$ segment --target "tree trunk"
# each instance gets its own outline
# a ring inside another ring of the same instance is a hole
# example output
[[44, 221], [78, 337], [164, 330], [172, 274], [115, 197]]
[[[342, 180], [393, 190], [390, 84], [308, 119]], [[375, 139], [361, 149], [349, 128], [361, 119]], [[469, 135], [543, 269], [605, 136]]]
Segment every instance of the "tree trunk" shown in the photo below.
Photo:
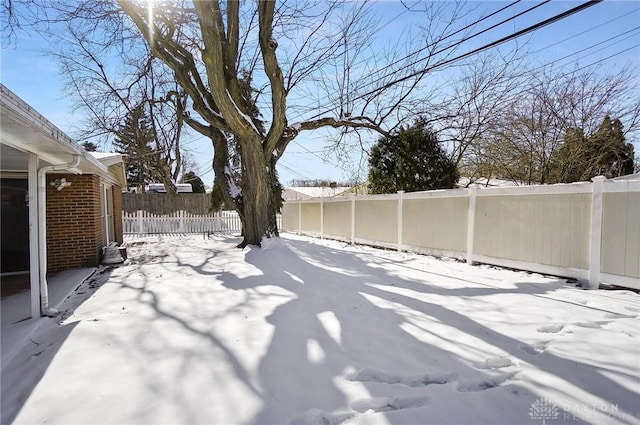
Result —
[[244, 143], [241, 151], [243, 168], [242, 197], [242, 206], [243, 212], [240, 216], [242, 221], [244, 238], [239, 247], [244, 247], [248, 245], [255, 245], [260, 246], [263, 237], [271, 237], [277, 235], [277, 228], [275, 224], [275, 215], [272, 208], [271, 177], [268, 165], [263, 155], [260, 143]]

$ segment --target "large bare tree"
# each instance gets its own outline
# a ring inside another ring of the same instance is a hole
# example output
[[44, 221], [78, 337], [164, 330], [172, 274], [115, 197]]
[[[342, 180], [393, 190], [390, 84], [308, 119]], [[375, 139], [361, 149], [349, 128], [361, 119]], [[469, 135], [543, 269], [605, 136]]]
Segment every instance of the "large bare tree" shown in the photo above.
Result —
[[[384, 3], [316, 0], [288, 2], [260, 1], [114, 0], [42, 1], [47, 24], [57, 28], [61, 23], [80, 55], [62, 48], [60, 53], [68, 62], [68, 72], [86, 69], [85, 77], [70, 79], [72, 90], [91, 107], [98, 101], [97, 116], [109, 120], [126, 114], [128, 108], [139, 103], [130, 101], [142, 93], [151, 108], [181, 99], [174, 109], [186, 124], [211, 140], [214, 148], [213, 169], [227, 203], [237, 210], [243, 222], [244, 241], [240, 245], [259, 244], [263, 237], [277, 235], [275, 215], [280, 202], [277, 187], [276, 165], [291, 142], [302, 133], [323, 128], [334, 130], [333, 146], [336, 150], [362, 149], [369, 131], [388, 136], [421, 103], [434, 83], [428, 77], [434, 69], [454, 58], [474, 25], [459, 25], [470, 11], [460, 2], [401, 3], [390, 5]], [[144, 89], [148, 70], [165, 79], [167, 70], [178, 90], [148, 94]], [[110, 102], [100, 103], [101, 97], [93, 88], [96, 81], [110, 89]], [[414, 25], [398, 24], [399, 16], [412, 16]]]
[[[118, 0], [119, 4], [145, 39], [153, 55], [171, 69], [177, 82], [189, 97], [191, 113], [185, 115], [185, 123], [212, 140], [214, 148], [214, 173], [228, 204], [234, 206], [242, 218], [244, 239], [241, 245], [260, 244], [262, 238], [277, 235], [275, 218], [278, 192], [272, 189], [277, 182], [276, 165], [291, 141], [302, 132], [327, 127], [347, 129], [339, 135], [344, 136], [350, 130], [369, 129], [384, 135], [399, 122], [401, 109], [423, 81], [430, 64], [436, 60], [430, 55], [437, 50], [460, 11], [457, 5], [446, 5], [448, 14], [445, 20], [443, 5], [430, 5], [420, 13], [438, 13], [444, 26], [436, 30], [428, 28], [412, 37], [421, 46], [408, 55], [395, 54], [383, 56], [387, 52], [377, 51], [370, 44], [375, 35], [376, 23], [368, 13], [367, 3], [329, 2], [282, 2], [277, 6], [275, 1], [236, 2], [198, 1], [178, 5], [174, 2], [138, 2]], [[264, 131], [257, 125], [252, 110], [256, 104], [264, 116], [266, 126]], [[240, 158], [240, 178], [235, 178], [231, 165], [232, 155]], [[252, 96], [247, 96], [242, 83], [252, 81]], [[442, 62], [453, 50], [437, 57]], [[295, 111], [288, 102], [299, 107]], [[296, 122], [289, 122], [292, 113]]]

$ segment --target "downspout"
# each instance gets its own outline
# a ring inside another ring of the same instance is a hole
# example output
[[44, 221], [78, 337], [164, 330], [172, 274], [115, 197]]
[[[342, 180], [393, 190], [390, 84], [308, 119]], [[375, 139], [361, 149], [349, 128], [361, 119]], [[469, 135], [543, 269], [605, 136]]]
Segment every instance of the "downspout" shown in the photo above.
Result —
[[46, 173], [52, 171], [66, 171], [79, 165], [81, 157], [81, 155], [73, 154], [73, 160], [69, 163], [57, 165], [45, 166], [38, 170], [38, 204], [39, 214], [38, 218], [39, 254], [39, 274], [40, 296], [41, 315], [45, 316], [54, 317], [59, 313], [58, 310], [49, 307], [48, 284], [46, 279], [47, 265], [47, 243], [46, 220]]

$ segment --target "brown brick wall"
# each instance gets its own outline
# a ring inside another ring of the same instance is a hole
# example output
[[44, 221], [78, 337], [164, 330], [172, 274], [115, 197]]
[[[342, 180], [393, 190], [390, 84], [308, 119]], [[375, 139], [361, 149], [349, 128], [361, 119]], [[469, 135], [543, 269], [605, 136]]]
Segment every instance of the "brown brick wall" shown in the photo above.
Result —
[[[60, 270], [95, 266], [99, 264], [103, 241], [101, 221], [100, 182], [99, 175], [52, 174], [47, 176], [47, 212], [46, 216], [47, 224], [47, 255], [48, 271], [56, 271]], [[59, 192], [49, 183], [59, 178], [65, 178], [73, 184]]]

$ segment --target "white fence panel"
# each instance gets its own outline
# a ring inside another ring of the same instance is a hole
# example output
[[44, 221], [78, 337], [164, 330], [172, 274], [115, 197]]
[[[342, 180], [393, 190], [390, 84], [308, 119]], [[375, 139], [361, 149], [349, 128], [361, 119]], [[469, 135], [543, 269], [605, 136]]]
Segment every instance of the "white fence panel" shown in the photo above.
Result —
[[[214, 233], [239, 234], [242, 229], [241, 221], [237, 213], [225, 211], [211, 215], [196, 215], [187, 213], [183, 211], [179, 211], [175, 213], [166, 215], [156, 215], [140, 210], [135, 213], [129, 213], [123, 212], [123, 234], [179, 234], [202, 233]], [[282, 227], [282, 218], [280, 214], [277, 217], [278, 228]]]
[[479, 189], [461, 189], [353, 197], [344, 199], [322, 198], [286, 202], [283, 208], [285, 231], [391, 248], [465, 258], [470, 263], [478, 262], [587, 280], [591, 289], [605, 283], [640, 289], [640, 179], [621, 181], [597, 177], [591, 182], [568, 184]]

